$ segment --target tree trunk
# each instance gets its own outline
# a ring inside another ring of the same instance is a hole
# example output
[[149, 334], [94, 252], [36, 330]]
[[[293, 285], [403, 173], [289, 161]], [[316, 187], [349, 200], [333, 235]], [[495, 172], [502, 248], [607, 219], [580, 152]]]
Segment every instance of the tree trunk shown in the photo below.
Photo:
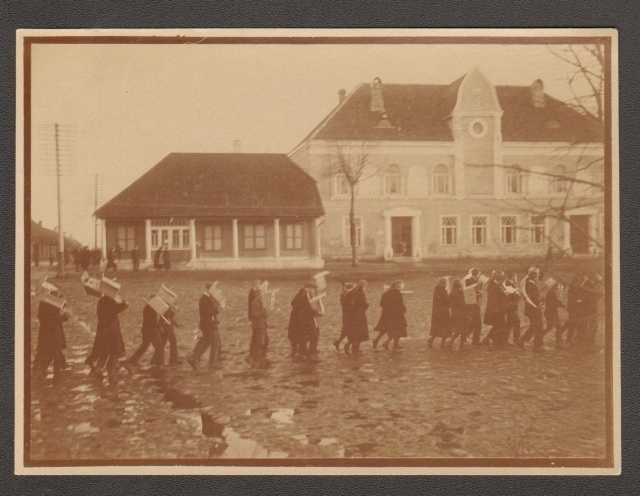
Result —
[[356, 235], [355, 216], [355, 185], [350, 183], [350, 212], [349, 216], [350, 236], [350, 241], [352, 256], [352, 266], [358, 266], [357, 251]]

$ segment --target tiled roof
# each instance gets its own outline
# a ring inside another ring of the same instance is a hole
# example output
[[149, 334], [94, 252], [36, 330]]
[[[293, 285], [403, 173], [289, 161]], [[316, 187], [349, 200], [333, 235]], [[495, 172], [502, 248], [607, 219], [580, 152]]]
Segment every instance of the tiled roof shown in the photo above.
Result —
[[103, 218], [213, 217], [319, 217], [325, 212], [314, 180], [283, 154], [260, 154], [238, 153], [223, 154], [209, 153], [171, 153], [141, 177], [103, 206], [96, 211], [96, 217]]
[[[43, 227], [42, 225], [32, 220], [31, 219], [30, 238], [31, 243], [35, 243], [45, 245], [57, 245], [59, 241], [58, 234], [56, 231]], [[75, 248], [81, 244], [72, 237], [64, 236], [65, 248]]]
[[[334, 113], [309, 136], [313, 139], [336, 140], [364, 140], [452, 141], [453, 137], [447, 121], [456, 104], [458, 91], [463, 77], [448, 85], [398, 84], [382, 84], [385, 108], [391, 128], [375, 128], [381, 118], [380, 113], [369, 111], [371, 95], [370, 84], [361, 83]], [[504, 142], [563, 142], [598, 143], [604, 141], [604, 132], [601, 125], [552, 97], [545, 95], [545, 107], [535, 108], [531, 102], [531, 91], [529, 86], [495, 86], [496, 92], [503, 112], [502, 123], [502, 137]]]

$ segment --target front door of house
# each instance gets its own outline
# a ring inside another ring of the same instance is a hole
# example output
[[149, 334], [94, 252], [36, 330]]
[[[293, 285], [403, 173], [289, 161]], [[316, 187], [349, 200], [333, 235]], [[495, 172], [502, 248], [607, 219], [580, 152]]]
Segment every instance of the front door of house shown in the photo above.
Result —
[[589, 215], [574, 215], [570, 217], [570, 241], [572, 252], [575, 254], [585, 254], [589, 253]]
[[391, 217], [392, 237], [392, 242], [394, 254], [395, 257], [411, 257], [412, 253], [412, 217]]

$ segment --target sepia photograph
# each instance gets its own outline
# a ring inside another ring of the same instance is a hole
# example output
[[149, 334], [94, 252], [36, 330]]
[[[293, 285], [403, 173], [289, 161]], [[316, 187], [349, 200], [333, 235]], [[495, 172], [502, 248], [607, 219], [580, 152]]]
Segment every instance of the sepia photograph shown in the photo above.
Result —
[[16, 472], [27, 474], [92, 474], [381, 473], [615, 474], [620, 472], [620, 381], [617, 32], [611, 29], [503, 30], [184, 30], [22, 30], [17, 33], [16, 327]]

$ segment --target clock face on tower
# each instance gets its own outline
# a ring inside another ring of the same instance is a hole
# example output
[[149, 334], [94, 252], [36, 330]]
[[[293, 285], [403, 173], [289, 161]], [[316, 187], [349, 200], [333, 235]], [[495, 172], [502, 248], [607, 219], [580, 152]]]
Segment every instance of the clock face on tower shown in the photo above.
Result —
[[469, 132], [472, 137], [476, 138], [480, 138], [485, 136], [487, 132], [488, 128], [486, 121], [483, 119], [473, 119], [469, 124]]

